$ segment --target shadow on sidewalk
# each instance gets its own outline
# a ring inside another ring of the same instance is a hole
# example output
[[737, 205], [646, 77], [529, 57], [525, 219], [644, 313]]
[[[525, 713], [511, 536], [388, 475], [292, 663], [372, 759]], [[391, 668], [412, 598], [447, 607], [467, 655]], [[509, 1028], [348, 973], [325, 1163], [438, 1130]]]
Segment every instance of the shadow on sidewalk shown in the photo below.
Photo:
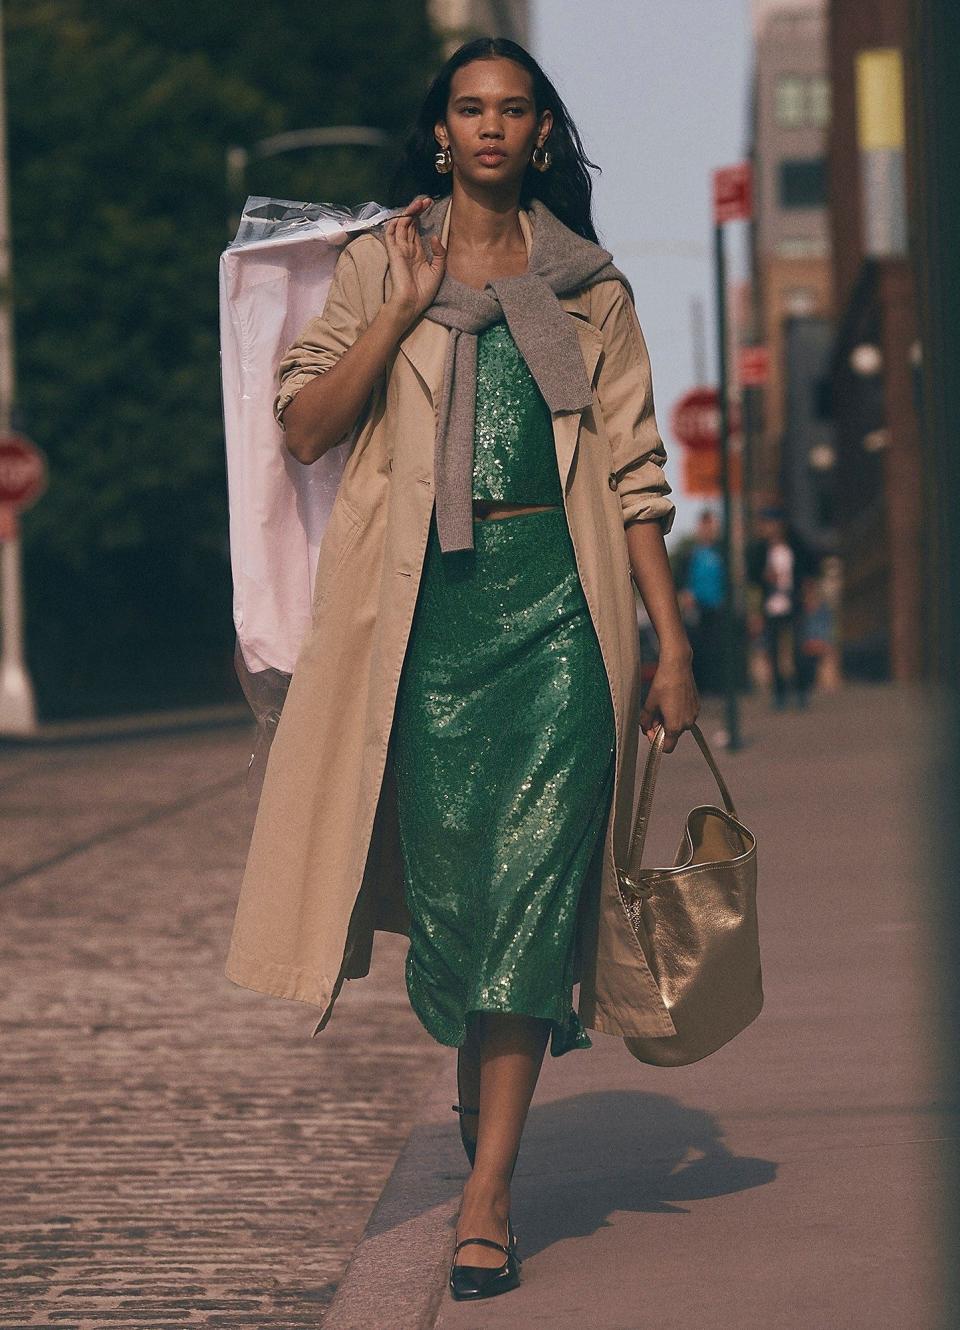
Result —
[[[683, 1203], [745, 1191], [768, 1184], [776, 1178], [777, 1164], [771, 1160], [733, 1154], [725, 1144], [717, 1118], [703, 1110], [687, 1107], [670, 1096], [639, 1091], [613, 1090], [578, 1094], [532, 1105], [526, 1125], [513, 1184], [518, 1226], [522, 1215], [525, 1254], [532, 1255], [563, 1239], [587, 1236], [608, 1225], [609, 1217], [619, 1212], [687, 1213]], [[410, 1207], [419, 1213], [456, 1198], [468, 1173], [459, 1144], [446, 1126], [433, 1123], [415, 1130], [405, 1172], [409, 1172], [401, 1214], [388, 1207], [373, 1219], [372, 1232], [385, 1232], [411, 1218]]]
[[717, 1119], [705, 1111], [687, 1107], [666, 1095], [629, 1091], [610, 1091], [582, 1094], [531, 1107], [515, 1178], [515, 1195], [524, 1216], [524, 1246], [529, 1256], [563, 1239], [586, 1236], [607, 1225], [608, 1217], [618, 1212], [685, 1213], [684, 1202], [731, 1194], [773, 1182], [777, 1165], [769, 1160], [735, 1155], [725, 1146]]

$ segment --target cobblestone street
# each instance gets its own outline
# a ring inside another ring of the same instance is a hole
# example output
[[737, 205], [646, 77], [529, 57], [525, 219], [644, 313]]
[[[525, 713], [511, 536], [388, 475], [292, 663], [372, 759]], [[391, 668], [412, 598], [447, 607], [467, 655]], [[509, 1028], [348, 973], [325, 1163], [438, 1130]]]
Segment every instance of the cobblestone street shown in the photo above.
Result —
[[243, 786], [249, 732], [237, 729], [39, 749], [0, 745], [0, 885], [2, 889], [2, 1177], [0, 1326], [101, 1327], [280, 1327], [317, 1326], [403, 1141], [427, 1080], [446, 1062], [409, 1010], [401, 976], [405, 939], [381, 939], [370, 978], [346, 985], [329, 1028], [312, 1041], [317, 1009], [260, 997], [232, 985], [221, 972], [254, 811]]

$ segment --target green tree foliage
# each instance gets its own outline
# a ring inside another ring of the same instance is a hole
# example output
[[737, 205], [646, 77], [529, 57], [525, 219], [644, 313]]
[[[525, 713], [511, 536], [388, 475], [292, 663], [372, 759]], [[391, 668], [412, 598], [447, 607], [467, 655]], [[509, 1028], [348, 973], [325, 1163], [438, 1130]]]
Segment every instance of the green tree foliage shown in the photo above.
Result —
[[[340, 123], [372, 125], [399, 135], [412, 117], [439, 55], [422, 3], [295, 6], [280, 0], [205, 5], [174, 0], [148, 6], [126, 0], [9, 0], [5, 7], [18, 383], [18, 424], [46, 451], [50, 466], [50, 490], [24, 519], [28, 651], [45, 718], [204, 701], [237, 695], [233, 673], [217, 304], [217, 259], [228, 240], [227, 219], [243, 200], [227, 198], [225, 149], [287, 130]], [[250, 166], [246, 192], [351, 203], [385, 195], [390, 155], [354, 149], [305, 151]]]

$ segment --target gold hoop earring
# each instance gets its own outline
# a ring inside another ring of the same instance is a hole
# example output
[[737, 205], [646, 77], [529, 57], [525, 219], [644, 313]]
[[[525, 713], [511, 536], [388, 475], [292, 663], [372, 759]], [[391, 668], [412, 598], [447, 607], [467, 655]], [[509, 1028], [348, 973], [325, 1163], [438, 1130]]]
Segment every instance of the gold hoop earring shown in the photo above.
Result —
[[435, 154], [435, 168], [438, 174], [445, 174], [451, 172], [453, 167], [452, 155], [448, 146]]
[[545, 172], [550, 169], [552, 162], [552, 155], [548, 149], [539, 146], [534, 148], [532, 155], [531, 162], [534, 168], [541, 172]]

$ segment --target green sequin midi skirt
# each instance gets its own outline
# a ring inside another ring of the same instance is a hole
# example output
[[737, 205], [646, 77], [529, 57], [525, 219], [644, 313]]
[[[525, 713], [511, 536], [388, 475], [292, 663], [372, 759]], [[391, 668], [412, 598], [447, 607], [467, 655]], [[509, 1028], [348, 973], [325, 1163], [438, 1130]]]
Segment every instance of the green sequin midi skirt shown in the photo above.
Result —
[[400, 836], [411, 931], [404, 976], [413, 1011], [440, 1044], [463, 1045], [470, 1012], [519, 1012], [551, 1021], [551, 1054], [593, 1046], [572, 1005], [578, 900], [586, 882], [599, 881], [603, 839], [612, 795], [615, 754], [615, 725], [605, 668], [575, 562], [565, 511], [562, 507], [474, 522], [475, 548], [442, 555], [433, 518], [414, 618], [398, 691], [394, 733]]

